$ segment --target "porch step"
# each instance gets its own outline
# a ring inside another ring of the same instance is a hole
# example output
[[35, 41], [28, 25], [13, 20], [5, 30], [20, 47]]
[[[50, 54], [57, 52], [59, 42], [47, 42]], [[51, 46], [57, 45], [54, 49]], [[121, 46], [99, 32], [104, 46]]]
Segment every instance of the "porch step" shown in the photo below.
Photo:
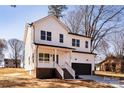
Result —
[[64, 73], [64, 79], [73, 79], [73, 76], [69, 73], [67, 69], [63, 69]]

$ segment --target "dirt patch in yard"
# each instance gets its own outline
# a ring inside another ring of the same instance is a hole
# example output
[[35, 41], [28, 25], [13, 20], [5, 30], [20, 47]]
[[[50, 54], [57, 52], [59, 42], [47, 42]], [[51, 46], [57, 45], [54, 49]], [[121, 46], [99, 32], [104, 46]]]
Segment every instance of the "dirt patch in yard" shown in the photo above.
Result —
[[111, 88], [111, 86], [110, 85], [106, 85], [101, 83], [98, 83], [94, 81], [90, 81], [78, 80], [68, 80], [52, 79], [37, 79], [32, 76], [34, 75], [28, 75], [30, 74], [23, 69], [9, 68], [3, 68], [1, 69], [0, 70], [0, 85], [1, 89], [3, 87], [9, 88], [7, 87], [14, 88], [81, 88], [85, 87], [94, 88]]

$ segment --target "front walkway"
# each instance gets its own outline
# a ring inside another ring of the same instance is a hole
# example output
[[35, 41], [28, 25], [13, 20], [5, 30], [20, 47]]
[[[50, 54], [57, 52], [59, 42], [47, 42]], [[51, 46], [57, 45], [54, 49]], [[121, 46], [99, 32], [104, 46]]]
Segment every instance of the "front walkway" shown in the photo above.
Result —
[[93, 80], [100, 83], [109, 84], [114, 87], [119, 88], [124, 88], [124, 82], [122, 82], [122, 80], [117, 79], [119, 78], [115, 78], [103, 76], [89, 75], [81, 75], [78, 77], [84, 80]]

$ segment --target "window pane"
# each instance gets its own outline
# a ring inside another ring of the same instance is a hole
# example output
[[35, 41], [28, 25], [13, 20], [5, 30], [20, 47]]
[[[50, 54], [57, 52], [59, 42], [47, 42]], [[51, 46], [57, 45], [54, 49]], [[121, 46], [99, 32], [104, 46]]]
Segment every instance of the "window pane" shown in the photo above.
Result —
[[40, 56], [39, 61], [44, 61], [42, 56], [41, 58]]
[[48, 54], [43, 53], [39, 53], [39, 61], [41, 62], [45, 61], [49, 61], [50, 59], [50, 55]]
[[47, 35], [47, 40], [50, 41], [51, 41], [51, 37], [48, 37]]
[[72, 39], [72, 46], [75, 46], [75, 39]]
[[47, 32], [47, 40], [50, 41], [51, 41], [51, 32]]
[[80, 40], [77, 40], [77, 47], [80, 47]]
[[39, 53], [39, 61], [43, 61], [43, 53]]
[[45, 36], [41, 36], [41, 40], [45, 40]]
[[45, 58], [49, 58], [49, 54], [45, 54]]
[[63, 39], [59, 38], [61, 39], [59, 39], [60, 43], [63, 43]]
[[51, 32], [47, 32], [47, 36], [50, 36], [51, 38]]
[[45, 54], [45, 58], [44, 61], [49, 61], [50, 57], [50, 55], [49, 54]]
[[60, 34], [60, 38], [63, 38], [63, 34]]
[[45, 31], [41, 31], [41, 35], [45, 35]]
[[43, 61], [49, 61], [49, 58], [47, 58]]
[[63, 34], [60, 34], [59, 42], [62, 43], [63, 43]]
[[43, 53], [39, 53], [39, 57], [43, 57]]
[[85, 44], [85, 48], [88, 48], [88, 41], [86, 41]]
[[41, 40], [45, 40], [46, 33], [44, 32], [46, 31], [41, 31]]

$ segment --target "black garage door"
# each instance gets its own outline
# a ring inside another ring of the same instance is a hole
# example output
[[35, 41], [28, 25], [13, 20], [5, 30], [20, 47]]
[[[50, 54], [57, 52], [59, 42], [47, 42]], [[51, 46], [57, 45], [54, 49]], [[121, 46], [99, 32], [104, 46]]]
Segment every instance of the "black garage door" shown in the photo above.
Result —
[[79, 63], [72, 63], [72, 67], [75, 71], [75, 74], [78, 75], [91, 75], [91, 64], [87, 64]]

